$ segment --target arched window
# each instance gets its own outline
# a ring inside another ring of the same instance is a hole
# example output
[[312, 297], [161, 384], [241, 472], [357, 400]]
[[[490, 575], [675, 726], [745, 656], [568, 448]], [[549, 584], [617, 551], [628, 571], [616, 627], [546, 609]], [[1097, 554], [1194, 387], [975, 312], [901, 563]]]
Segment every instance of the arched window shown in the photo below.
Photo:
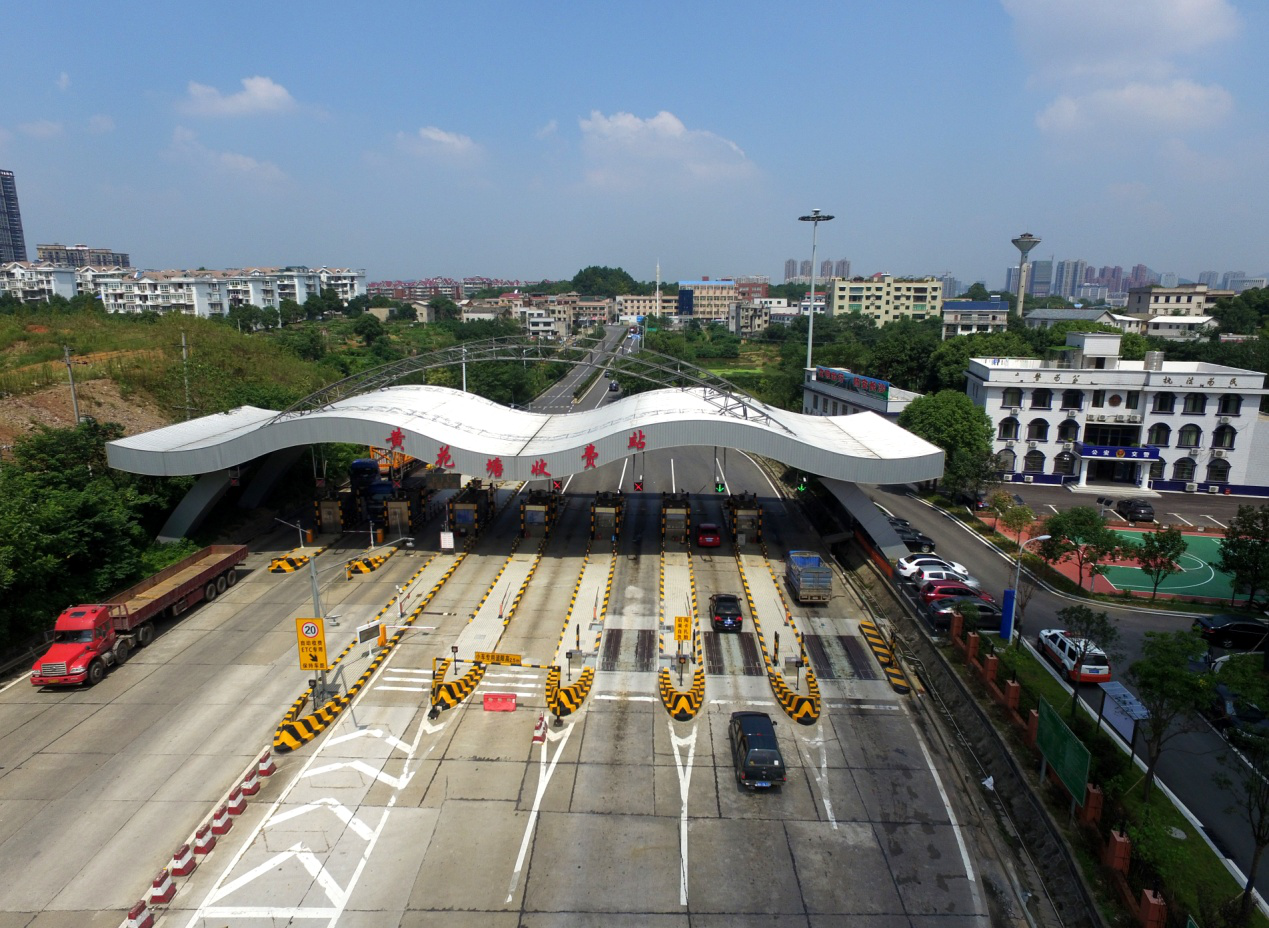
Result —
[[1165, 471], [1165, 462], [1162, 459], [1151, 462], [1149, 476], [1150, 479], [1163, 479]]
[[1050, 409], [1052, 405], [1052, 391], [1046, 388], [1042, 388], [1033, 390], [1031, 396], [1031, 409]]
[[1239, 415], [1241, 411], [1242, 399], [1241, 395], [1233, 394], [1225, 394], [1220, 397], [1218, 403], [1218, 414], [1224, 416], [1235, 416]]
[[1069, 452], [1062, 452], [1055, 456], [1054, 462], [1053, 473], [1067, 475], [1073, 475], [1076, 473], [1077, 461], [1075, 455]]
[[1016, 471], [1016, 456], [1013, 450], [1006, 449], [996, 454], [996, 462], [1000, 473], [1012, 473]]
[[1209, 462], [1207, 468], [1206, 481], [1212, 483], [1229, 483], [1230, 463], [1223, 459], [1214, 459]]
[[1058, 441], [1075, 441], [1079, 440], [1080, 425], [1076, 420], [1071, 419], [1067, 419], [1058, 426], [1057, 437]]
[[1177, 443], [1178, 447], [1190, 448], [1199, 446], [1202, 439], [1202, 430], [1198, 425], [1190, 423], [1184, 426], [1179, 430]]
[[1163, 414], [1173, 413], [1176, 398], [1172, 392], [1161, 392], [1154, 395], [1153, 404], [1153, 412]]
[[1147, 444], [1162, 447], [1166, 447], [1170, 444], [1171, 438], [1171, 427], [1166, 424], [1158, 423], [1150, 427], [1147, 438]]
[[1043, 419], [1034, 419], [1029, 423], [1027, 431], [1027, 439], [1037, 441], [1047, 441], [1049, 425], [1047, 421]]
[[1196, 415], [1205, 413], [1207, 400], [1206, 395], [1201, 393], [1191, 393], [1185, 395], [1183, 413], [1189, 415]]
[[1011, 416], [1002, 420], [999, 425], [998, 440], [1017, 440], [1019, 431], [1019, 421]]
[[1036, 450], [1031, 450], [1025, 456], [1023, 469], [1025, 473], [1043, 473], [1045, 464], [1046, 457], [1043, 452]]
[[1184, 481], [1188, 482], [1193, 481], [1195, 472], [1195, 463], [1194, 459], [1187, 457], [1182, 457], [1173, 465], [1173, 479], [1179, 481]]
[[1217, 426], [1213, 433], [1212, 447], [1224, 449], [1233, 449], [1235, 440], [1236, 432], [1233, 426], [1226, 424]]
[[1002, 405], [1006, 407], [1020, 407], [1022, 404], [1022, 392], [1021, 388], [1013, 387], [1004, 389], [1002, 397]]
[[1079, 390], [1072, 390], [1064, 390], [1062, 394], [1061, 407], [1064, 409], [1078, 409], [1082, 408], [1083, 402], [1083, 392]]

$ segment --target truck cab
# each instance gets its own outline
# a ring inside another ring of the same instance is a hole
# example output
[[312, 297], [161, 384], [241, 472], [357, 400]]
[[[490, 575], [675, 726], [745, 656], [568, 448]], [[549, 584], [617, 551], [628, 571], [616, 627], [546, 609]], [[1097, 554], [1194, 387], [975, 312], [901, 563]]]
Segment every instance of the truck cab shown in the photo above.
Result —
[[129, 645], [116, 635], [110, 607], [102, 604], [74, 606], [62, 612], [56, 620], [52, 645], [33, 667], [31, 681], [33, 685], [66, 685], [87, 682], [94, 684], [104, 676], [106, 666], [125, 661]]

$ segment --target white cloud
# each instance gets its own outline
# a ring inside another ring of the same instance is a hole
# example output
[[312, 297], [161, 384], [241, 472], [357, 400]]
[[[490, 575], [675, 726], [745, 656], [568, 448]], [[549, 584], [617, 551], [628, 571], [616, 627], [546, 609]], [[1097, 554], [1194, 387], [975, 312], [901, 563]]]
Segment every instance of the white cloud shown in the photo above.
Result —
[[436, 157], [461, 161], [479, 156], [482, 152], [481, 146], [468, 136], [444, 130], [434, 126], [424, 126], [412, 134], [398, 133], [397, 139], [401, 147], [412, 154], [428, 157]]
[[266, 184], [274, 184], [286, 180], [286, 174], [274, 163], [257, 159], [251, 156], [233, 152], [214, 150], [201, 143], [193, 131], [179, 126], [174, 130], [173, 139], [169, 151], [172, 155], [189, 162], [205, 170], [224, 175], [247, 179]]
[[112, 132], [115, 128], [115, 124], [113, 120], [110, 116], [103, 114], [98, 114], [91, 117], [88, 124], [88, 131], [93, 134], [101, 134]]
[[688, 129], [673, 113], [662, 111], [647, 120], [622, 111], [609, 116], [593, 110], [589, 118], [580, 119], [586, 182], [592, 186], [629, 189], [659, 185], [676, 185], [728, 182], [752, 175], [755, 169], [740, 147], [730, 140], [709, 131]]
[[542, 140], [553, 137], [557, 134], [558, 128], [558, 123], [554, 118], [547, 123], [535, 131], [535, 139]]
[[70, 88], [71, 80], [67, 72], [63, 71], [60, 74], [55, 83], [58, 89], [64, 92]]
[[1232, 110], [1233, 100], [1228, 91], [1217, 85], [1200, 85], [1184, 78], [1160, 84], [1131, 83], [1121, 87], [1097, 90], [1078, 96], [1062, 95], [1037, 115], [1036, 124], [1042, 131], [1053, 134], [1094, 133], [1124, 131], [1164, 134], [1207, 128], [1221, 124]]
[[38, 120], [33, 122], [23, 123], [18, 126], [19, 131], [31, 137], [39, 139], [49, 139], [62, 135], [63, 128], [60, 123], [49, 120]]
[[296, 102], [286, 88], [267, 77], [255, 76], [242, 79], [243, 90], [232, 94], [223, 94], [216, 88], [191, 81], [188, 86], [188, 95], [182, 104], [182, 110], [193, 115], [219, 117], [246, 116], [290, 111], [296, 107]]
[[1017, 38], [1031, 62], [1034, 77], [1045, 82], [1091, 81], [1094, 85], [1138, 80], [1159, 81], [1177, 74], [1178, 61], [1202, 58], [1211, 47], [1238, 35], [1242, 22], [1229, 0], [1000, 0], [1013, 20]]

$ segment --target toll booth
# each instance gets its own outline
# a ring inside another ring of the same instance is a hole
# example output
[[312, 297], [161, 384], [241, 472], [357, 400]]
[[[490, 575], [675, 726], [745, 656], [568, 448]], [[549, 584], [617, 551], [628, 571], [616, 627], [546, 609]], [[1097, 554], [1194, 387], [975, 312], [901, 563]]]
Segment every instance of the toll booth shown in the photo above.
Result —
[[482, 531], [492, 519], [494, 512], [494, 490], [492, 486], [486, 486], [480, 478], [471, 480], [460, 492], [450, 499], [447, 509], [449, 527], [460, 535], [477, 534]]
[[690, 493], [686, 491], [671, 493], [662, 491], [661, 528], [663, 540], [667, 542], [689, 543], [691, 530], [691, 508]]
[[392, 497], [384, 501], [380, 518], [376, 519], [377, 523], [385, 526], [388, 532], [395, 537], [417, 532], [422, 529], [429, 500], [433, 492], [417, 481], [409, 481], [404, 487], [397, 489]]
[[624, 515], [625, 495], [621, 490], [597, 492], [590, 508], [590, 536], [593, 540], [598, 537], [616, 537], [620, 535]]
[[755, 493], [739, 493], [729, 495], [725, 507], [725, 515], [729, 532], [734, 543], [742, 534], [748, 542], [762, 541], [762, 508]]
[[350, 490], [344, 490], [333, 496], [316, 499], [314, 513], [318, 532], [324, 534], [342, 534], [346, 528], [354, 523], [358, 505], [356, 498]]
[[527, 537], [534, 535], [547, 535], [556, 524], [561, 506], [560, 494], [550, 490], [535, 489], [529, 491], [520, 504], [520, 525], [522, 536]]

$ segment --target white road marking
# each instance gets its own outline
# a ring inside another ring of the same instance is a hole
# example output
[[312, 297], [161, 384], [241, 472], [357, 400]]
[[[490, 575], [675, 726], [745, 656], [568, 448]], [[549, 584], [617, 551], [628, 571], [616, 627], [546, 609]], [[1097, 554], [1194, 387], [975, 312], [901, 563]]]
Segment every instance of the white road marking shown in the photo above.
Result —
[[[799, 739], [799, 745], [806, 755], [808, 762], [807, 766], [816, 782], [820, 790], [825, 812], [833, 830], [838, 830], [838, 825], [833, 814], [831, 798], [828, 793], [828, 779], [827, 756], [824, 738], [822, 721], [817, 721], [816, 729], [817, 737], [813, 739]], [[814, 765], [810, 750], [812, 745], [819, 746], [820, 762], [818, 770]]]
[[332, 763], [306, 771], [302, 776], [307, 777], [315, 777], [327, 773], [345, 769], [351, 769], [384, 783], [397, 791], [403, 788], [412, 780], [413, 773], [406, 773], [401, 777], [393, 777], [378, 770], [361, 760], [352, 760]]
[[730, 489], [726, 478], [723, 472], [722, 466], [716, 455], [715, 460], [715, 464], [718, 469], [718, 473], [724, 484], [725, 491], [730, 495]]
[[976, 879], [961, 830], [940, 777], [922, 737], [914, 730], [917, 740], [933, 778], [943, 803], [957, 842], [973, 896], [976, 910], [983, 911], [976, 884]]
[[610, 694], [595, 694], [591, 698], [596, 700], [613, 701], [644, 702], [653, 702], [658, 701], [658, 697], [634, 695]]
[[377, 685], [373, 688], [376, 690], [390, 691], [413, 692], [415, 693], [428, 692], [430, 688], [426, 686], [395, 686]]
[[1173, 512], [1174, 513], [1170, 513], [1187, 525], [1194, 525], [1191, 522], [1178, 514]]
[[671, 492], [673, 493], [677, 492], [676, 487], [676, 482], [674, 460], [672, 457], [670, 461], [671, 469]]
[[1207, 519], [1223, 529], [1228, 527], [1226, 525], [1220, 522], [1214, 518], [1208, 515], [1203, 515], [1202, 517]]
[[[667, 719], [671, 743], [674, 753], [681, 798], [680, 831], [680, 904], [685, 907], [688, 903], [688, 803], [690, 784], [698, 727], [694, 725], [689, 736], [684, 737], [676, 736], [672, 722]], [[682, 760], [680, 749], [683, 745], [688, 747], [686, 765]]]
[[329, 745], [335, 745], [365, 737], [376, 737], [393, 747], [403, 751], [409, 756], [412, 752], [412, 746], [390, 734], [386, 734], [380, 729], [359, 729], [349, 733], [328, 739]]
[[332, 798], [322, 798], [294, 809], [283, 812], [271, 817], [266, 823], [267, 827], [271, 827], [294, 818], [322, 808], [328, 808], [332, 814], [343, 822], [351, 831], [364, 840], [370, 840], [375, 832], [343, 804]]
[[759, 466], [748, 453], [741, 451], [742, 455], [748, 459], [763, 477], [771, 488], [773, 496], [780, 497], [779, 492], [764, 469]]
[[1046, 504], [1054, 513], [1058, 513], [1059, 511], [1054, 505], [1050, 504]]
[[19, 683], [27, 682], [29, 685], [29, 674], [23, 673], [13, 680], [1, 687], [0, 688], [0, 694], [15, 686]]
[[618, 483], [618, 487], [619, 491], [623, 487], [627, 466], [630, 460], [628, 457], [622, 459], [622, 468]]
[[[539, 781], [533, 804], [509, 885], [506, 903], [511, 903], [526, 858], [528, 847], [534, 831], [541, 803], [560, 756], [575, 725], [570, 723], [562, 733], [547, 729], [547, 741], [542, 742], [539, 767]], [[559, 740], [559, 745], [548, 766], [547, 761], [548, 743]]]

